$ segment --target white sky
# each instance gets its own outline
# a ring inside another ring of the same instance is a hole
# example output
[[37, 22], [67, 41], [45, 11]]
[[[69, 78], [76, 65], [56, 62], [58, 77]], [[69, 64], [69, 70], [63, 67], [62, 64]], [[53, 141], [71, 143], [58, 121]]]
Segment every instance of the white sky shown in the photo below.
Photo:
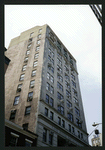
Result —
[[[41, 26], [45, 24], [48, 24], [55, 33], [77, 61], [77, 67], [79, 74], [80, 87], [81, 91], [82, 98], [85, 116], [87, 128], [88, 133], [90, 134], [94, 129], [94, 127], [92, 127], [93, 122], [102, 123], [102, 83], [101, 64], [102, 60], [101, 56], [102, 48], [102, 33], [101, 26], [94, 14], [89, 5], [5, 5], [5, 47], [8, 48], [11, 39], [20, 35], [20, 33], [33, 27], [38, 25]], [[102, 134], [102, 125], [99, 125], [98, 129]], [[92, 144], [91, 143], [90, 139], [93, 137], [91, 135], [89, 139], [89, 144]]]

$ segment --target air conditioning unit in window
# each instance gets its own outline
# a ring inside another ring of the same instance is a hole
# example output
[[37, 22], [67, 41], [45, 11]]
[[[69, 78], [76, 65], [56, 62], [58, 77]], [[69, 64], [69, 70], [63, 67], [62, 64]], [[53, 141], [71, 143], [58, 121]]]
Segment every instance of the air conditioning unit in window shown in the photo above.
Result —
[[13, 113], [17, 110], [11, 110], [11, 113]]
[[31, 95], [29, 98], [28, 96], [28, 101], [32, 101], [32, 97], [33, 98]]
[[64, 100], [62, 99], [59, 101], [62, 103], [64, 103]]
[[53, 65], [49, 64], [48, 63], [48, 67], [51, 67]]
[[18, 89], [17, 87], [17, 92], [20, 92], [21, 90], [20, 86]]
[[31, 88], [34, 88], [34, 85], [30, 85]]
[[67, 97], [68, 98], [70, 98], [68, 94]]

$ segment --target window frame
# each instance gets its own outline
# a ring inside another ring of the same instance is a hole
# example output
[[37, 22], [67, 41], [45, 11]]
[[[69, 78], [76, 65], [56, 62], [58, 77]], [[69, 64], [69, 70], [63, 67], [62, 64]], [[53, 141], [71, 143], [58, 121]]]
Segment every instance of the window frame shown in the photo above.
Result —
[[[25, 110], [25, 115], [30, 115], [31, 110], [31, 106], [27, 106]], [[30, 109], [27, 111], [27, 110], [29, 107]]]
[[[14, 104], [12, 105], [15, 105], [13, 106], [18, 105], [20, 97], [20, 95], [16, 96], [14, 100]], [[18, 98], [18, 99], [17, 100], [17, 98]]]

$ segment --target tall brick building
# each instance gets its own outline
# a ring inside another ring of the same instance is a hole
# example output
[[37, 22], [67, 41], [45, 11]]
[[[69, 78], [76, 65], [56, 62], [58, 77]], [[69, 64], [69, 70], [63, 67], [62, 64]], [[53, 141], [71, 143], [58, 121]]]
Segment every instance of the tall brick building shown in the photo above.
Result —
[[5, 118], [18, 125], [26, 128], [30, 131], [38, 135], [37, 142], [37, 146], [89, 146], [88, 141], [88, 137], [85, 120], [82, 102], [80, 89], [79, 85], [77, 68], [75, 59], [63, 44], [57, 36], [47, 24], [42, 26], [37, 26], [26, 31], [21, 33], [19, 36], [11, 40], [10, 44], [6, 53], [6, 54], [11, 60], [5, 75]]

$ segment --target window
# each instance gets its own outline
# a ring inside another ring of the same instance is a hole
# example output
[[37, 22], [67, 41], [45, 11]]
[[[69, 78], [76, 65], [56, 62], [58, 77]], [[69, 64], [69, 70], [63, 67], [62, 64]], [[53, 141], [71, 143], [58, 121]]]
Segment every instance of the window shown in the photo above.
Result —
[[57, 88], [61, 90], [63, 93], [63, 87], [58, 81], [57, 83]]
[[69, 70], [65, 65], [64, 67], [65, 71], [69, 74]]
[[27, 50], [26, 53], [26, 55], [29, 55], [30, 51], [31, 50]]
[[39, 40], [41, 38], [41, 34], [39, 34], [38, 36]]
[[31, 47], [31, 43], [29, 44], [28, 44], [27, 48], [29, 49]]
[[43, 32], [42, 31], [42, 29], [39, 29], [39, 33]]
[[20, 96], [16, 96], [14, 100], [14, 105], [16, 105], [20, 102], [19, 101]]
[[31, 80], [33, 81], [30, 81], [30, 88], [33, 88], [35, 83], [35, 80]]
[[49, 109], [45, 108], [45, 116], [49, 117], [48, 116], [48, 110]]
[[57, 51], [57, 55], [61, 60], [62, 58], [62, 57]]
[[28, 130], [28, 123], [23, 124], [22, 126], [24, 130]]
[[71, 73], [71, 78], [75, 80], [75, 76], [72, 74]]
[[72, 79], [72, 84], [76, 89], [76, 84]]
[[52, 76], [50, 76], [50, 80], [53, 84], [54, 82], [54, 77]]
[[20, 81], [24, 80], [25, 73], [24, 75], [23, 73], [20, 77]]
[[51, 56], [48, 55], [48, 60], [52, 61], [51, 60]]
[[50, 119], [53, 120], [53, 112], [50, 111]]
[[17, 92], [20, 92], [22, 87], [22, 84], [19, 84], [17, 88]]
[[47, 129], [44, 128], [43, 131], [43, 141], [46, 142], [47, 142]]
[[64, 107], [58, 105], [58, 110], [63, 116], [64, 112]]
[[66, 91], [66, 96], [69, 98], [71, 98], [71, 94], [67, 89]]
[[52, 51], [51, 55], [54, 59], [54, 53]]
[[66, 88], [70, 89], [70, 82], [69, 84], [66, 80], [65, 82]]
[[48, 64], [48, 69], [51, 70], [52, 73], [54, 73], [54, 68], [50, 65], [52, 64]]
[[78, 130], [78, 138], [80, 138], [80, 132]]
[[31, 34], [30, 32], [30, 36], [31, 38], [34, 33], [33, 31]]
[[67, 52], [64, 48], [63, 51], [64, 49], [64, 55], [66, 58], [67, 60]]
[[25, 115], [29, 115], [31, 110], [31, 106], [28, 106], [27, 108], [26, 106]]
[[28, 57], [25, 57], [24, 61], [25, 63], [28, 62]]
[[71, 56], [70, 57], [70, 63], [73, 67], [73, 60]]
[[83, 133], [81, 133], [81, 139], [83, 139]]
[[63, 78], [58, 72], [57, 74], [57, 78], [62, 82], [63, 82]]
[[49, 37], [53, 43], [55, 41], [54, 36], [52, 32], [50, 32], [49, 35]]
[[69, 132], [71, 132], [71, 125], [69, 123]]
[[54, 66], [54, 60], [52, 58], [52, 63]]
[[32, 77], [36, 75], [36, 70], [33, 70], [32, 73]]
[[37, 59], [39, 55], [39, 53], [36, 53], [34, 57], [34, 59]]
[[39, 46], [37, 46], [35, 51], [39, 51]]
[[50, 73], [47, 72], [47, 79], [50, 79]]
[[78, 115], [76, 116], [80, 116], [80, 112], [75, 106], [75, 113]]
[[31, 143], [27, 141], [25, 141], [25, 147], [31, 147], [32, 143]]
[[49, 144], [52, 145], [53, 138], [53, 134], [49, 134]]
[[17, 137], [13, 135], [11, 135], [10, 139], [9, 146], [13, 147], [17, 146], [18, 137]]
[[68, 108], [72, 107], [72, 103], [70, 103], [67, 99], [67, 106]]
[[41, 40], [38, 40], [37, 43], [37, 44], [41, 44], [40, 43]]
[[62, 127], [65, 128], [65, 122], [66, 121], [62, 120]]
[[32, 101], [33, 97], [33, 92], [29, 92], [28, 95], [28, 100], [26, 101]]
[[62, 73], [62, 69], [58, 64], [57, 66], [57, 70], [61, 73]]
[[61, 44], [58, 40], [57, 42], [57, 46], [61, 53]]
[[17, 110], [11, 110], [10, 120], [15, 119], [16, 111]]
[[46, 89], [50, 91], [50, 84], [48, 82], [46, 85]]
[[74, 96], [73, 99], [74, 103], [78, 103], [78, 101]]
[[54, 100], [50, 97], [50, 101], [49, 104], [53, 107]]
[[51, 94], [54, 94], [54, 89], [51, 85], [50, 90]]
[[33, 65], [33, 67], [36, 67], [38, 62], [39, 61], [35, 61]]
[[69, 77], [65, 72], [65, 80], [66, 78], [69, 82]]
[[73, 126], [72, 129], [72, 133], [75, 134], [75, 130]]
[[27, 66], [28, 65], [24, 65], [22, 69], [22, 71], [25, 71]]
[[68, 112], [67, 117], [71, 122], [73, 122], [73, 115], [70, 113], [69, 114]]
[[63, 95], [61, 95], [58, 91], [57, 93], [57, 97], [60, 101], [61, 100], [63, 99]]
[[33, 38], [29, 38], [28, 42], [32, 42]]
[[58, 117], [58, 124], [61, 125], [61, 119], [62, 118]]
[[79, 119], [76, 118], [76, 125], [81, 128], [82, 128], [82, 124]]
[[46, 102], [49, 103], [49, 95], [46, 94]]
[[72, 89], [74, 95], [77, 96], [77, 91], [74, 89]]
[[60, 59], [58, 57], [57, 59], [57, 63], [61, 65], [62, 67], [62, 63]]

